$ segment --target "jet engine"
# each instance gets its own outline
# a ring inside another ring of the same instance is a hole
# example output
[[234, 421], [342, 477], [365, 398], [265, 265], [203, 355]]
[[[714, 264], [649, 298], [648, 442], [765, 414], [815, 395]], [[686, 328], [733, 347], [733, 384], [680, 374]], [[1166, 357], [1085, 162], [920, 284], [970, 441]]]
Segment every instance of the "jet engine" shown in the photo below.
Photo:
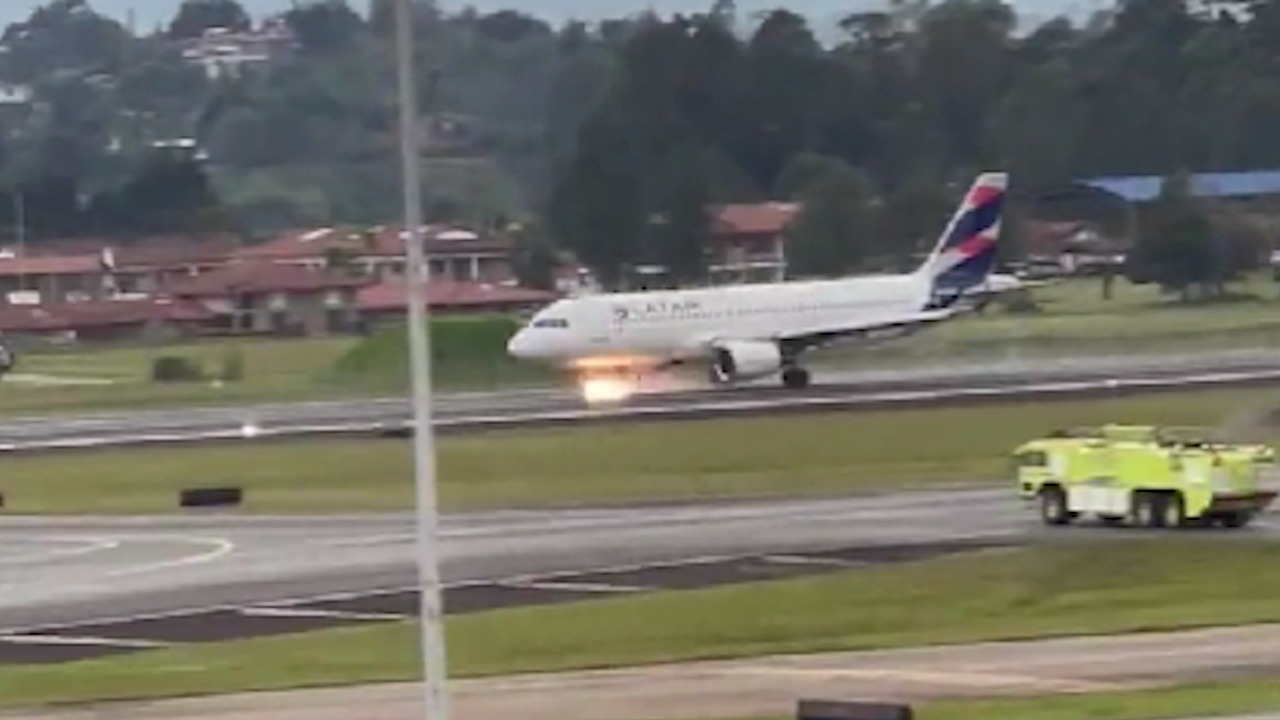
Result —
[[724, 383], [750, 379], [769, 375], [780, 370], [783, 363], [781, 351], [777, 343], [740, 341], [723, 343], [714, 349], [712, 360], [712, 376], [714, 380]]

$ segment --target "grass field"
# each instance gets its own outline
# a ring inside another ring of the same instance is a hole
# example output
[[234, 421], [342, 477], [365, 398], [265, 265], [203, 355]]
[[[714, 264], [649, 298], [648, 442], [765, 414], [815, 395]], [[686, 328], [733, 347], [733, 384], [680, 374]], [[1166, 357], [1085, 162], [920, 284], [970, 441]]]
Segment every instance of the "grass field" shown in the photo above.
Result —
[[[1255, 388], [1147, 395], [1109, 400], [1066, 400], [965, 407], [841, 412], [796, 416], [553, 428], [441, 437], [437, 442], [442, 503], [448, 510], [610, 503], [646, 500], [837, 494], [957, 483], [998, 482], [1007, 477], [1008, 452], [1022, 441], [1059, 427], [1109, 422], [1156, 422], [1180, 425], [1218, 425], [1280, 406], [1280, 391]], [[195, 484], [235, 484], [246, 488], [248, 511], [343, 512], [408, 508], [412, 501], [411, 443], [386, 439], [324, 439], [245, 444], [91, 450], [45, 455], [19, 455], [7, 458], [0, 486], [9, 513], [62, 513], [160, 512], [174, 509], [175, 490]]]
[[[366, 339], [347, 337], [304, 339], [220, 339], [165, 346], [50, 349], [22, 353], [15, 374], [110, 381], [110, 384], [47, 386], [9, 380], [0, 384], [0, 414], [37, 413], [74, 410], [243, 403], [364, 396], [403, 393], [407, 390], [407, 350], [403, 328], [383, 330]], [[440, 319], [433, 324], [433, 380], [442, 391], [485, 389], [548, 382], [552, 374], [541, 367], [515, 363], [505, 355], [506, 338], [514, 331], [515, 321], [506, 317]], [[210, 378], [219, 374], [229, 353], [241, 353], [245, 370], [243, 381], [219, 383], [207, 382], [158, 383], [151, 380], [152, 363], [161, 356], [176, 356], [195, 361]]]
[[856, 357], [860, 364], [923, 363], [942, 355], [954, 358], [1007, 358], [1108, 353], [1125, 354], [1280, 346], [1280, 288], [1266, 275], [1255, 275], [1232, 288], [1240, 299], [1207, 304], [1187, 304], [1169, 301], [1153, 287], [1133, 285], [1122, 280], [1115, 283], [1112, 300], [1102, 300], [1100, 279], [1073, 279], [1033, 290], [1042, 312], [1031, 314], [1010, 314], [994, 304], [988, 312], [951, 321], [918, 336], [872, 348], [834, 350], [824, 355], [823, 363], [844, 363]]
[[[21, 353], [14, 375], [38, 375], [69, 379], [108, 380], [112, 384], [47, 386], [24, 383], [9, 378], [0, 384], [0, 414], [27, 414], [77, 410], [280, 401], [351, 395], [356, 391], [328, 378], [334, 362], [359, 341], [348, 338], [317, 339], [239, 340], [211, 340], [179, 345], [147, 347], [116, 347], [93, 350], [73, 349]], [[156, 383], [151, 380], [152, 362], [162, 356], [177, 356], [198, 362], [208, 374], [219, 373], [227, 353], [240, 351], [245, 367], [244, 380], [216, 385], [211, 382]]]
[[[1094, 543], [991, 552], [793, 580], [626, 597], [566, 605], [523, 608], [452, 617], [447, 620], [450, 672], [453, 677], [473, 677], [791, 653], [870, 649], [1063, 635], [1130, 632], [1280, 620], [1280, 546], [1231, 538], [1206, 543], [1167, 536], [1114, 543], [1103, 554]], [[95, 660], [50, 667], [0, 667], [0, 703], [14, 705], [74, 700], [181, 695], [413, 679], [419, 671], [418, 636], [408, 622], [145, 652], [111, 660]]]
[[[481, 316], [436, 321], [431, 338], [433, 378], [448, 388], [478, 389], [550, 383], [554, 378], [552, 370], [545, 366], [517, 361], [506, 354], [508, 339], [519, 329], [520, 321], [508, 316]], [[409, 388], [409, 356], [407, 335], [403, 325], [383, 329], [351, 349], [334, 363], [332, 375], [336, 380], [378, 392], [404, 394]]]

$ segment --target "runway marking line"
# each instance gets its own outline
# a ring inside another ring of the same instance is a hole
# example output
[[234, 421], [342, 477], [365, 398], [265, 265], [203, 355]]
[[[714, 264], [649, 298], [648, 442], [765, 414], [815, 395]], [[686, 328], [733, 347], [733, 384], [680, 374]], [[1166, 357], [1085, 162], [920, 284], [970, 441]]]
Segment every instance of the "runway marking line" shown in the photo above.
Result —
[[46, 542], [57, 543], [79, 543], [80, 547], [42, 551], [29, 554], [7, 557], [0, 557], [0, 565], [17, 565], [65, 559], [115, 549], [122, 543], [118, 540], [91, 538], [61, 537], [40, 538]]
[[[1166, 631], [1161, 631], [1154, 636], [1141, 632], [1118, 635], [1083, 635], [1048, 639], [1043, 642], [1070, 649], [1070, 662], [1097, 667], [1112, 663], [1130, 664], [1188, 654], [1185, 644], [1166, 644], [1166, 636], [1175, 634], [1200, 641], [1192, 657], [1224, 657], [1241, 656], [1242, 660], [1254, 659], [1248, 655], [1256, 651], [1255, 645], [1262, 645], [1266, 650], [1276, 647], [1269, 637], [1265, 642], [1251, 637], [1259, 632], [1280, 631], [1280, 625], [1266, 624], [1224, 625]], [[1019, 663], [1028, 666], [1062, 663], [1061, 657], [1049, 656], [1018, 658]], [[998, 641], [978, 644], [993, 647], [1023, 645], [1025, 641]], [[1228, 636], [1224, 644], [1213, 644], [1214, 636]], [[1094, 650], [1089, 646], [1110, 645]], [[990, 665], [999, 663], [986, 662], [977, 665]]]
[[[206, 564], [214, 562], [234, 552], [235, 544], [228, 540], [219, 538], [186, 537], [176, 536], [172, 539], [194, 544], [213, 545], [213, 549], [203, 553], [185, 556], [177, 559], [120, 569], [106, 573], [106, 577], [125, 577], [184, 567]], [[147, 537], [146, 541], [152, 541], [163, 538], [156, 537]]]
[[1051, 690], [1090, 692], [1104, 692], [1123, 689], [1126, 685], [1090, 680], [1046, 677], [1004, 673], [983, 673], [967, 671], [933, 671], [921, 669], [897, 668], [792, 668], [761, 666], [755, 667], [743, 666], [717, 670], [715, 674], [766, 676], [787, 676], [833, 680], [844, 679], [859, 679], [906, 682], [933, 685], [957, 685], [964, 688], [976, 688], [995, 689], [1025, 686], [1046, 691]]
[[280, 607], [262, 607], [257, 606], [238, 609], [239, 614], [250, 617], [277, 618], [294, 618], [303, 619], [307, 618], [345, 620], [364, 622], [399, 621], [410, 619], [411, 616], [397, 613], [379, 613]]
[[134, 638], [108, 638], [89, 636], [75, 636], [24, 634], [0, 634], [0, 643], [27, 645], [69, 646], [96, 646], [147, 649], [153, 649], [169, 647], [174, 644], [166, 642]]
[[524, 589], [554, 592], [562, 591], [607, 594], [619, 593], [653, 592], [656, 588], [637, 586], [616, 585], [604, 583], [579, 583], [554, 581], [550, 582], [544, 582], [536, 581], [511, 581], [498, 583], [497, 587], [516, 589]]
[[766, 563], [784, 565], [799, 565], [826, 566], [835, 568], [844, 567], [850, 568], [865, 567], [875, 563], [869, 561], [860, 561], [835, 558], [828, 558], [799, 555], [766, 555], [758, 558]]

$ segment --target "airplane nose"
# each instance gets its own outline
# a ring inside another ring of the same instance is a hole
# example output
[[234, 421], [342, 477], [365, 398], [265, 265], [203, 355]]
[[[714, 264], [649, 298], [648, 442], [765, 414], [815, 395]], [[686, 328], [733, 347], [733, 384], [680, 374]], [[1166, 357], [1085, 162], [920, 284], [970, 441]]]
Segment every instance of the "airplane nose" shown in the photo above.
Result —
[[526, 332], [521, 330], [510, 338], [507, 345], [507, 351], [510, 356], [520, 358], [528, 355], [528, 340]]

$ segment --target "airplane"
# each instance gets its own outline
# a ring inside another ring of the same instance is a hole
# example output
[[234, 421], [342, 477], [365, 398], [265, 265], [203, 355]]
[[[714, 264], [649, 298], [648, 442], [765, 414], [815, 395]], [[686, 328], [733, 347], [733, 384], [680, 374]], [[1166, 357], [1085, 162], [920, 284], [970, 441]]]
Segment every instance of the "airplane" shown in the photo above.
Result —
[[999, 296], [1020, 291], [1046, 287], [1055, 283], [1043, 280], [1027, 280], [1013, 274], [993, 272], [988, 275], [986, 280], [967, 289], [963, 294], [964, 301], [970, 304], [975, 311], [980, 311], [988, 304]]
[[970, 291], [982, 289], [994, 269], [1009, 175], [993, 172], [978, 175], [930, 254], [913, 273], [686, 289], [597, 294], [557, 300], [535, 313], [508, 341], [507, 352], [516, 359], [556, 364], [577, 374], [587, 400], [622, 400], [633, 390], [609, 379], [635, 378], [693, 362], [709, 361], [711, 382], [720, 388], [779, 374], [784, 387], [799, 390], [810, 385], [810, 373], [799, 363], [804, 352], [854, 338], [898, 337], [970, 312], [971, 305], [962, 301]]

